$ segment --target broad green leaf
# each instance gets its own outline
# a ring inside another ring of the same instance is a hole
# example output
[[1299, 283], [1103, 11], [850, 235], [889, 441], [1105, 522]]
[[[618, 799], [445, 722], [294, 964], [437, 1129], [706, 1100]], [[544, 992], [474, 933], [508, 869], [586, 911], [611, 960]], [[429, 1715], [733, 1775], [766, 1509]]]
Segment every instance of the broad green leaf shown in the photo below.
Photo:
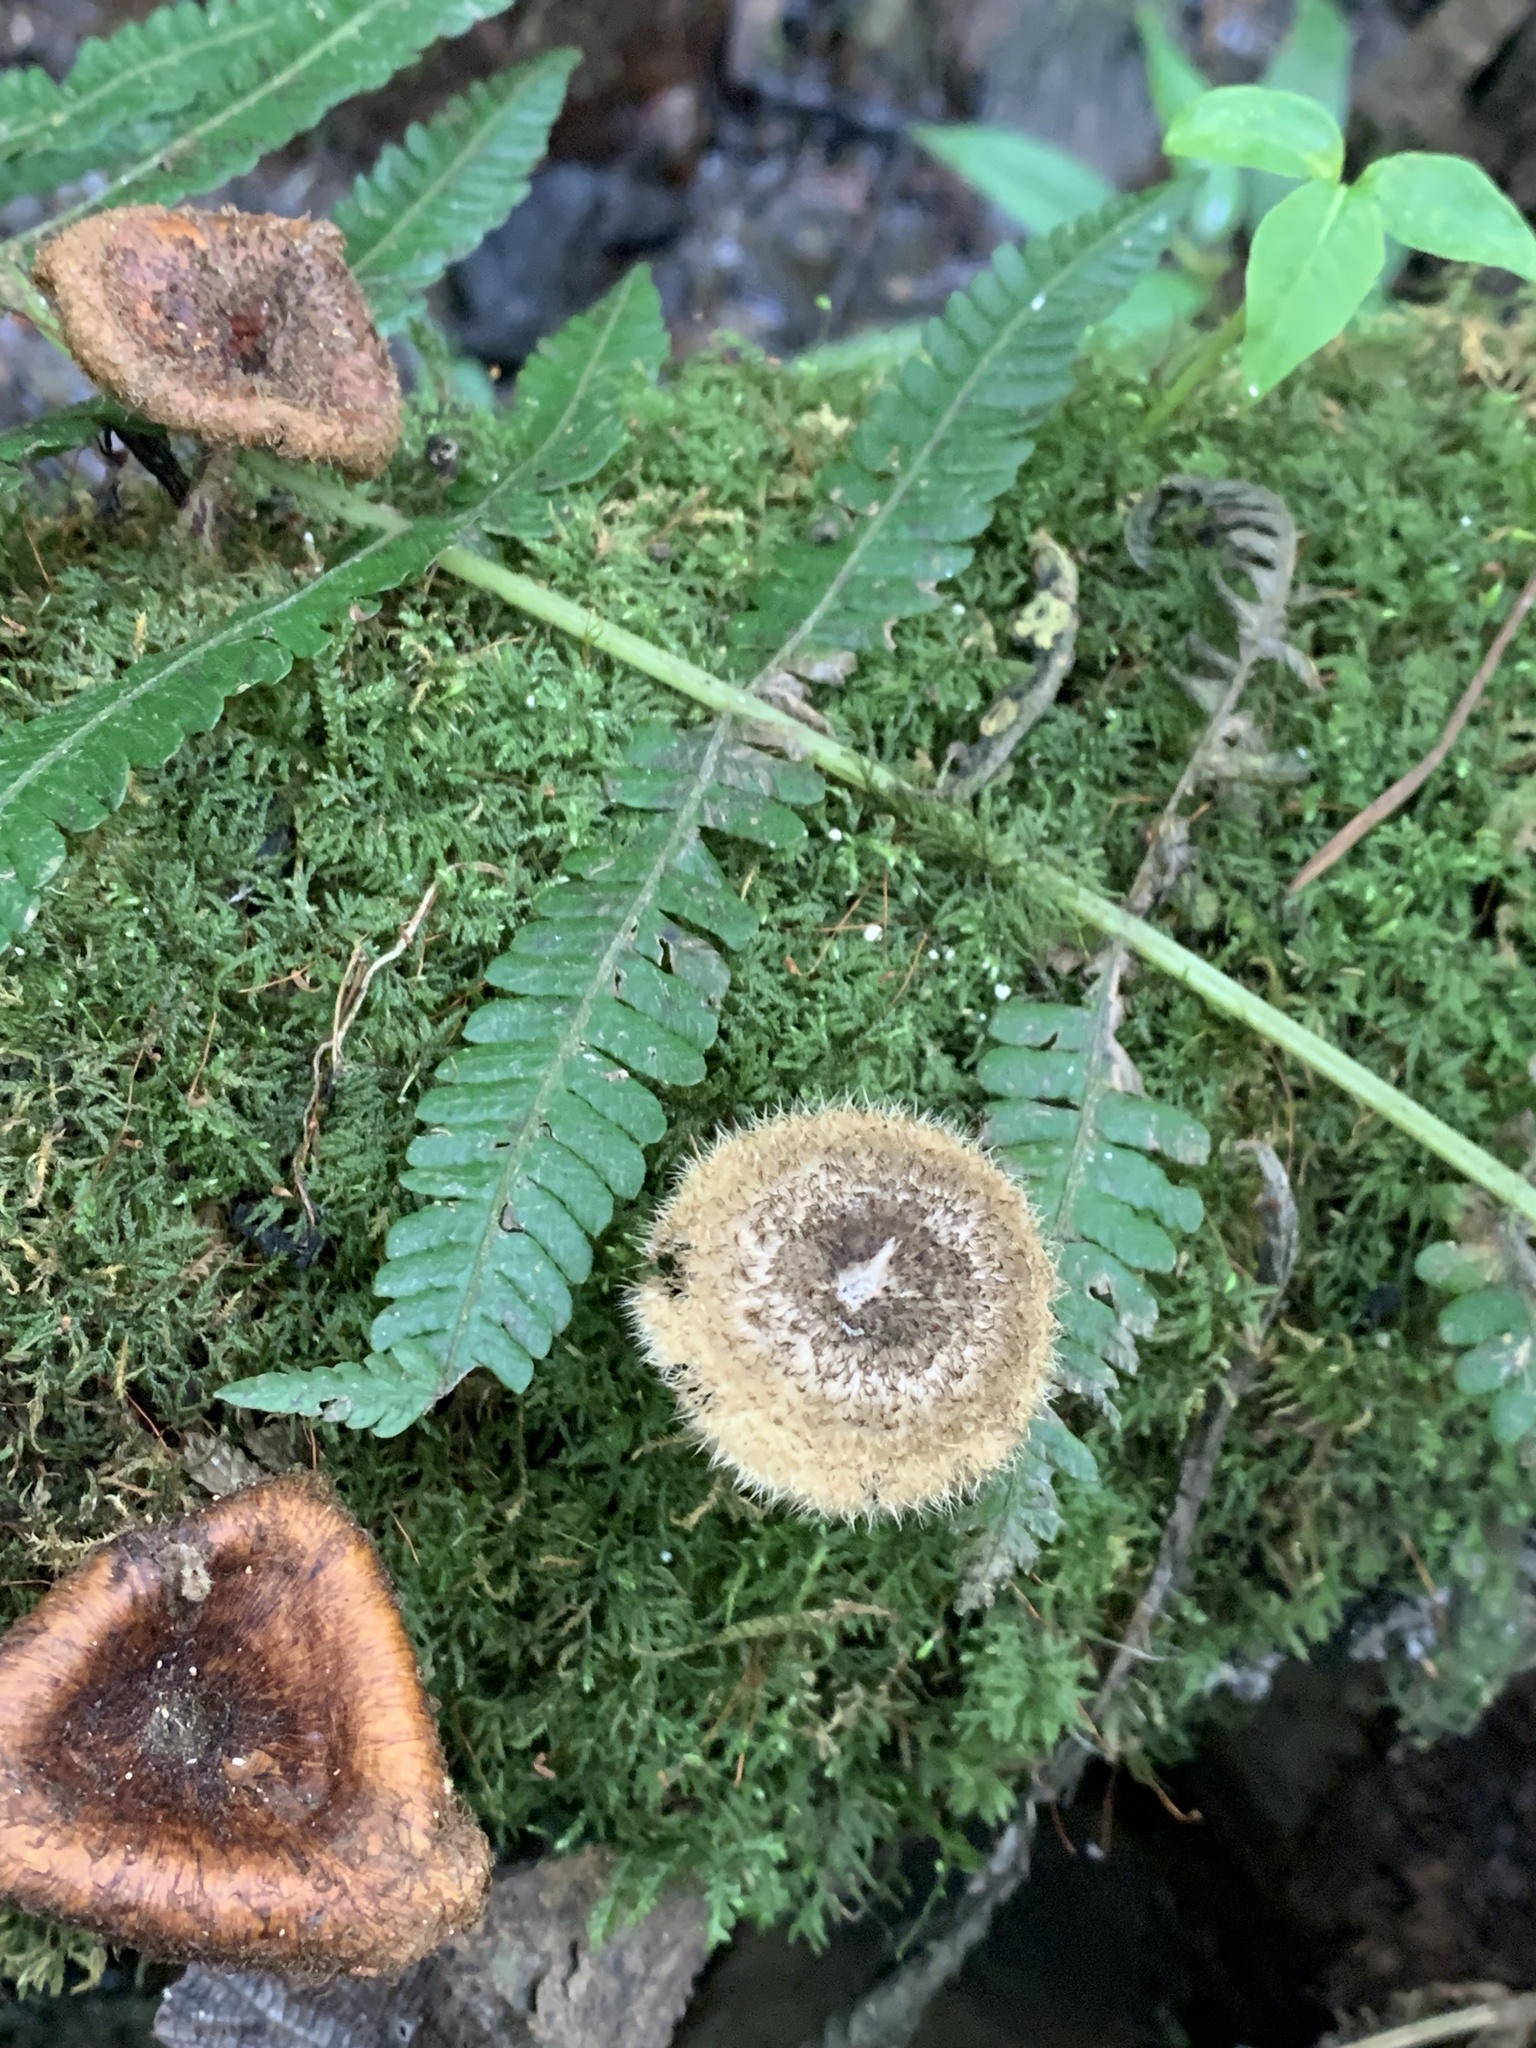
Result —
[[1187, 106], [1173, 121], [1164, 140], [1164, 153], [1205, 163], [1220, 163], [1296, 177], [1337, 182], [1343, 166], [1343, 137], [1336, 119], [1314, 100], [1301, 94], [1252, 85], [1215, 88]]
[[1529, 279], [1536, 279], [1536, 235], [1518, 209], [1477, 164], [1457, 155], [1405, 151], [1379, 160], [1367, 168], [1354, 189], [1374, 200], [1386, 232], [1408, 246], [1439, 257], [1505, 269]]
[[1503, 1263], [1494, 1248], [1484, 1245], [1468, 1246], [1452, 1241], [1441, 1241], [1425, 1247], [1416, 1258], [1414, 1269], [1416, 1276], [1442, 1292], [1464, 1295], [1498, 1280], [1503, 1270]]
[[1489, 1417], [1492, 1433], [1499, 1443], [1512, 1443], [1536, 1433], [1536, 1307], [1521, 1260], [1513, 1254], [1503, 1229], [1486, 1231], [1466, 1243], [1444, 1242], [1426, 1246], [1415, 1261], [1415, 1275], [1455, 1298], [1441, 1311], [1437, 1330], [1443, 1342], [1459, 1349], [1455, 1372], [1456, 1385], [1465, 1395], [1490, 1398]]
[[1146, 3], [1136, 9], [1136, 23], [1143, 50], [1149, 94], [1158, 119], [1165, 131], [1186, 108], [1211, 89], [1210, 81], [1200, 72], [1171, 33], [1160, 7]]
[[561, 109], [567, 80], [581, 57], [575, 50], [555, 50], [531, 63], [472, 86], [424, 126], [412, 123], [402, 145], [385, 148], [371, 173], [359, 178], [332, 215], [346, 237], [348, 261], [365, 290], [381, 331], [393, 331], [452, 263], [469, 254], [527, 196], [529, 175], [545, 154], [549, 132]]
[[978, 124], [918, 125], [911, 130], [914, 139], [1032, 234], [1041, 234], [1106, 204], [1114, 195], [1115, 187], [1093, 169], [1065, 151], [1008, 129]]
[[[1165, 132], [1181, 113], [1213, 88], [1171, 33], [1158, 6], [1149, 4], [1138, 7], [1136, 20], [1143, 47], [1149, 92], [1160, 124]], [[1212, 164], [1189, 206], [1188, 231], [1195, 242], [1206, 247], [1230, 236], [1244, 213], [1247, 185], [1242, 171], [1227, 163]], [[1210, 298], [1210, 290], [1191, 277], [1181, 280], [1186, 288], [1176, 317], [1189, 318]]]
[[[1266, 87], [1293, 92], [1315, 100], [1343, 127], [1348, 111], [1353, 50], [1350, 25], [1331, 0], [1300, 0], [1292, 29], [1271, 60], [1261, 82]], [[1247, 175], [1248, 219], [1251, 231], [1294, 186], [1295, 179], [1256, 172]]]
[[1298, 187], [1267, 214], [1254, 236], [1247, 268], [1243, 376], [1251, 396], [1260, 396], [1340, 332], [1365, 299], [1383, 265], [1385, 250], [1381, 220], [1372, 198], [1358, 191], [1314, 181]]
[[1524, 1332], [1528, 1326], [1524, 1301], [1518, 1290], [1511, 1286], [1487, 1286], [1457, 1299], [1442, 1312], [1438, 1321], [1438, 1333], [1443, 1341], [1454, 1346], [1480, 1345], [1494, 1337]]

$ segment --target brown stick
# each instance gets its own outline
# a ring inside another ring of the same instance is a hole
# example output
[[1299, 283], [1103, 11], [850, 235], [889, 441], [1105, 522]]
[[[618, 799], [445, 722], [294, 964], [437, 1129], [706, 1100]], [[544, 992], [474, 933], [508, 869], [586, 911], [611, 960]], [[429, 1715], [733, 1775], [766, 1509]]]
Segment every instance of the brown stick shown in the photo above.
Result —
[[1285, 892], [1292, 897], [1332, 866], [1372, 829], [1402, 807], [1444, 761], [1479, 702], [1507, 650], [1536, 600], [1536, 573], [1532, 574], [1489, 648], [1485, 659], [1455, 708], [1440, 737], [1427, 756], [1349, 822], [1300, 869]]

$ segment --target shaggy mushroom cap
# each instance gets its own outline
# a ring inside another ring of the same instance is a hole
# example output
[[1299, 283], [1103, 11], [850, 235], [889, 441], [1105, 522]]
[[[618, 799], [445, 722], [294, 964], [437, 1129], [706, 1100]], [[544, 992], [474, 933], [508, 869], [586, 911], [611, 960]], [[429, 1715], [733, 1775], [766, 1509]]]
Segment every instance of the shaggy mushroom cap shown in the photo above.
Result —
[[121, 1536], [99, 1550], [0, 1641], [0, 1892], [28, 1911], [53, 1915], [152, 1956], [307, 1976], [398, 1974], [479, 1916], [489, 1879], [488, 1844], [455, 1797], [390, 1584], [370, 1540], [321, 1483], [298, 1477], [239, 1491], [182, 1520]]
[[371, 476], [384, 469], [401, 437], [401, 400], [393, 364], [343, 255], [343, 237], [331, 223], [227, 211], [212, 213], [138, 205], [95, 215], [64, 230], [44, 245], [34, 265], [34, 280], [53, 302], [71, 353], [102, 388], [154, 421], [215, 445], [249, 445]]
[[727, 1137], [689, 1169], [655, 1220], [646, 1248], [654, 1270], [631, 1298], [642, 1340], [693, 1429], [748, 1485], [828, 1518], [893, 1513], [963, 1494], [1009, 1460], [1027, 1431], [1052, 1361], [1054, 1272], [1024, 1193], [982, 1152], [936, 1124], [898, 1113], [842, 1108], [782, 1115]]

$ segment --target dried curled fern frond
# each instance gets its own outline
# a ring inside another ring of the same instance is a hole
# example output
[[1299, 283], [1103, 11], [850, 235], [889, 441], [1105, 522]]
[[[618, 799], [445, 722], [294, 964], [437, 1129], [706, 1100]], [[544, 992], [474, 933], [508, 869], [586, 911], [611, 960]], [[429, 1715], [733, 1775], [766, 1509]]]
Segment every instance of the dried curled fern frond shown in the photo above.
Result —
[[597, 851], [571, 856], [486, 978], [504, 994], [469, 1017], [464, 1046], [443, 1062], [417, 1113], [428, 1128], [410, 1147], [405, 1185], [428, 1202], [392, 1227], [376, 1289], [393, 1300], [372, 1326], [372, 1351], [361, 1363], [250, 1378], [222, 1390], [233, 1404], [319, 1417], [388, 1436], [405, 1429], [476, 1368], [521, 1392], [573, 1312], [570, 1289], [589, 1275], [592, 1242], [610, 1223], [615, 1198], [633, 1199], [645, 1181], [644, 1147], [665, 1135], [667, 1115], [648, 1083], [681, 1088], [701, 1081], [730, 974], [715, 941], [737, 947], [756, 931], [756, 916], [732, 889], [701, 836], [701, 827], [777, 849], [803, 841], [806, 829], [791, 807], [819, 801], [823, 784], [814, 772], [731, 739], [724, 722], [695, 733], [652, 727], [639, 735], [609, 787], [616, 803], [656, 814]]
[[996, 501], [1013, 483], [1032, 447], [1031, 430], [1067, 395], [1083, 333], [1112, 310], [1158, 261], [1182, 204], [1175, 190], [1166, 189], [1121, 201], [1019, 248], [1001, 247], [987, 270], [924, 329], [924, 352], [905, 362], [897, 378], [881, 389], [842, 457], [819, 476], [818, 486], [848, 520], [847, 536], [828, 545], [797, 541], [781, 549], [731, 633], [739, 663], [765, 675], [821, 654], [883, 645], [894, 620], [934, 609], [938, 584], [965, 568]]
[[[1177, 1253], [1173, 1235], [1197, 1230], [1205, 1213], [1197, 1190], [1169, 1178], [1156, 1158], [1198, 1167], [1208, 1160], [1210, 1139], [1203, 1125], [1176, 1108], [1150, 1100], [1117, 1037], [1122, 1011], [1117, 972], [1103, 974], [1093, 1008], [1012, 1000], [1000, 1007], [988, 1029], [999, 1043], [982, 1057], [977, 1076], [990, 1092], [986, 1140], [1031, 1193], [1056, 1256], [1062, 1289], [1055, 1306], [1061, 1332], [1053, 1375], [1055, 1389], [1086, 1398], [1114, 1419], [1117, 1377], [1138, 1369], [1137, 1341], [1157, 1324], [1158, 1301], [1143, 1275], [1174, 1270]], [[957, 1602], [963, 1612], [985, 1604], [1011, 1572], [1029, 1563], [1060, 1522], [1050, 1481], [1052, 1467], [1089, 1479], [1095, 1470], [1091, 1453], [1053, 1416], [1038, 1419], [1018, 1464], [979, 1504], [975, 1519], [977, 1538]]]
[[469, 254], [527, 196], [529, 174], [546, 153], [549, 132], [563, 105], [566, 84], [581, 55], [576, 50], [558, 50], [471, 88], [448, 103], [427, 125], [412, 124], [402, 145], [385, 148], [374, 167], [332, 211], [347, 240], [347, 260], [366, 293], [381, 332], [399, 327], [452, 263]]
[[[1185, 805], [1199, 790], [1266, 782], [1294, 782], [1308, 773], [1305, 757], [1274, 752], [1258, 723], [1240, 705], [1257, 666], [1269, 660], [1280, 664], [1312, 690], [1320, 686], [1310, 658], [1286, 637], [1297, 557], [1296, 526], [1282, 498], [1247, 480], [1177, 475], [1164, 479], [1134, 510], [1126, 525], [1126, 548], [1139, 569], [1155, 572], [1154, 538], [1173, 507], [1195, 505], [1203, 515], [1197, 538], [1219, 550], [1221, 561], [1211, 567], [1212, 580], [1238, 628], [1235, 658], [1191, 634], [1191, 648], [1214, 674], [1182, 674], [1180, 684], [1209, 721], [1150, 837], [1147, 855], [1126, 900], [1126, 908], [1143, 917], [1163, 899], [1192, 866]], [[1237, 587], [1223, 572], [1222, 563], [1249, 583], [1251, 594]]]

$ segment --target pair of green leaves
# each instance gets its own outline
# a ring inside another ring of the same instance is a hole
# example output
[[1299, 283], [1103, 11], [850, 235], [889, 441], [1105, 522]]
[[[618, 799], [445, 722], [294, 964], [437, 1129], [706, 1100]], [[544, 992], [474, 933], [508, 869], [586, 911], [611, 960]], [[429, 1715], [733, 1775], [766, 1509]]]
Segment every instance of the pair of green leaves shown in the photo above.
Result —
[[[1150, 272], [1107, 320], [1096, 340], [1102, 350], [1131, 364], [1162, 348], [1171, 325], [1193, 319], [1209, 302], [1218, 261], [1209, 254], [1246, 222], [1252, 225], [1283, 195], [1288, 183], [1217, 162], [1206, 166], [1173, 248], [1179, 262]], [[914, 126], [913, 138], [1034, 235], [1043, 234], [1109, 203], [1115, 187], [1098, 170], [1068, 152], [1031, 136], [981, 122]], [[1339, 117], [1347, 104], [1352, 42], [1348, 24], [1333, 0], [1299, 0], [1294, 25], [1265, 72], [1265, 83], [1311, 96]], [[1170, 33], [1160, 7], [1147, 0], [1135, 14], [1146, 66], [1147, 89], [1163, 131], [1213, 87]]]
[[1351, 185], [1343, 183], [1344, 140], [1338, 122], [1320, 103], [1300, 93], [1240, 86], [1210, 91], [1190, 103], [1171, 124], [1164, 146], [1170, 156], [1239, 167], [1303, 181], [1265, 215], [1254, 235], [1247, 272], [1243, 375], [1251, 396], [1260, 396], [1341, 331], [1376, 284], [1386, 260], [1387, 238], [1435, 256], [1497, 267], [1536, 279], [1536, 237], [1517, 209], [1479, 167], [1462, 157], [1407, 151], [1377, 160]]

